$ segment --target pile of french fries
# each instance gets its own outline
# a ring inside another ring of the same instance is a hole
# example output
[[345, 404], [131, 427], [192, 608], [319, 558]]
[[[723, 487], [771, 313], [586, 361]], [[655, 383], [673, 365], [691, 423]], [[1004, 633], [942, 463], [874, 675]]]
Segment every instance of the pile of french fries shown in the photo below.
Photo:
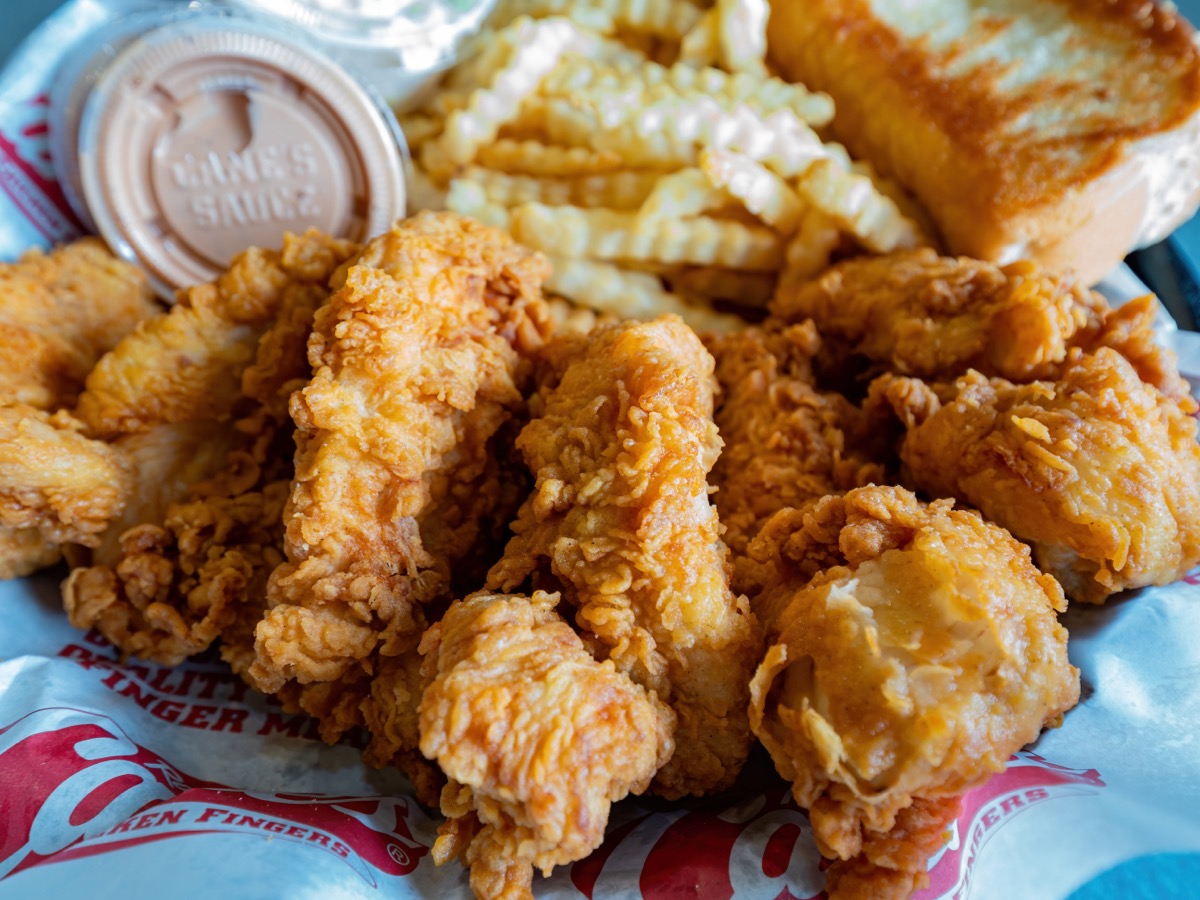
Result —
[[555, 268], [548, 290], [599, 312], [638, 318], [676, 311], [698, 329], [734, 328], [742, 320], [716, 311], [715, 305], [764, 306], [778, 283], [810, 278], [828, 265], [833, 254], [850, 247], [878, 253], [930, 243], [918, 213], [899, 190], [817, 133], [835, 115], [832, 98], [771, 76], [766, 63], [767, 0], [718, 0], [708, 9], [691, 0], [510, 0], [499, 13], [500, 26], [475, 56], [452, 71], [430, 101], [400, 119], [415, 160], [412, 208], [448, 208], [510, 231], [517, 240], [550, 256]]

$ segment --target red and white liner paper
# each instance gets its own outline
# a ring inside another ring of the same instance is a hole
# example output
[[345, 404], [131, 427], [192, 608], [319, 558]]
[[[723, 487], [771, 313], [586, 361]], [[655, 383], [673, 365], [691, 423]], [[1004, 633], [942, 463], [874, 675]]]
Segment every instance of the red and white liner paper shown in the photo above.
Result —
[[[200, 898], [454, 898], [471, 896], [465, 873], [457, 864], [437, 868], [428, 856], [440, 817], [418, 805], [397, 773], [365, 768], [352, 741], [331, 748], [319, 741], [310, 722], [249, 691], [216, 659], [193, 661], [172, 669], [120, 659], [99, 635], [72, 630], [61, 611], [57, 573], [0, 584], [0, 878], [0, 900], [55, 896]], [[1177, 584], [1123, 595], [1101, 608], [1073, 607], [1065, 616], [1072, 662], [1082, 670], [1083, 698], [1062, 725], [1013, 758], [1007, 771], [966, 796], [949, 842], [930, 864], [931, 885], [919, 898], [1060, 898], [1110, 867], [1143, 854], [1200, 851], [1200, 574], [1199, 569]], [[602, 900], [700, 898], [816, 898], [825, 878], [806, 818], [759, 750], [733, 794], [676, 805], [635, 797], [615, 806], [605, 844], [590, 857], [535, 883], [539, 897]], [[45, 140], [45, 92], [62, 48], [121, 10], [138, 5], [130, 0], [73, 0], [37, 32], [0, 75], [0, 259], [77, 236], [78, 227], [53, 177]], [[1192, 384], [1200, 383], [1200, 338], [1164, 325], [1162, 339], [1174, 347]], [[1118, 270], [1103, 288], [1118, 303], [1143, 290], [1128, 270]]]

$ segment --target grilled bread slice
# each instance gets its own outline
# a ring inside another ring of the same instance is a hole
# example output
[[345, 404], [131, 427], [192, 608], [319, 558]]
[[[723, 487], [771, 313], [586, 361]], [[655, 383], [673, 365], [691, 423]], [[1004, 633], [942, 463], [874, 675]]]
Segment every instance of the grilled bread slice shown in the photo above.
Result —
[[998, 263], [1029, 256], [1054, 269], [1074, 268], [1089, 283], [1099, 279], [1130, 250], [1161, 239], [1200, 205], [1200, 51], [1193, 28], [1170, 8], [1140, 0], [773, 0], [769, 30], [771, 59], [783, 75], [832, 94], [837, 105], [834, 136], [910, 189], [930, 212], [949, 250]]

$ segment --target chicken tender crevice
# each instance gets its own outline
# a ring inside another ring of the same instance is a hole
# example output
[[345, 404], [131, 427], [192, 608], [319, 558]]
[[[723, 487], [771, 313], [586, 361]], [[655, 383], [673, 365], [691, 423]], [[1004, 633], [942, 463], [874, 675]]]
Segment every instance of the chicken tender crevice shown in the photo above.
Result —
[[930, 248], [880, 257], [853, 259], [836, 265], [812, 281], [781, 287], [771, 304], [772, 315], [787, 324], [813, 319], [826, 344], [817, 363], [822, 372], [848, 391], [862, 375], [882, 371], [926, 379], [951, 380], [972, 370], [1018, 383], [1059, 377], [1073, 349], [1092, 353], [1107, 346], [1127, 357], [1141, 378], [1181, 404], [1188, 413], [1197, 409], [1186, 382], [1180, 377], [1174, 355], [1154, 340], [1158, 301], [1149, 294], [1114, 310], [1102, 296], [1068, 276], [1053, 276], [1028, 260], [1001, 267], [967, 258], [940, 257]]
[[712, 471], [712, 481], [718, 488], [715, 499], [733, 561], [733, 590], [749, 595], [752, 603], [768, 573], [746, 551], [766, 521], [780, 509], [799, 506], [826, 495], [886, 479], [886, 471], [866, 439], [868, 422], [861, 412], [842, 396], [816, 389], [811, 361], [820, 352], [821, 340], [811, 320], [786, 327], [771, 319], [765, 325], [708, 339], [708, 344], [716, 359], [716, 376], [721, 389], [714, 417], [725, 445]]
[[576, 609], [575, 620], [594, 652], [668, 703], [678, 719], [675, 754], [655, 779], [654, 791], [670, 797], [709, 792], [731, 786], [748, 752], [751, 739], [745, 717], [747, 681], [757, 656], [759, 634], [744, 598], [735, 597], [728, 584], [727, 557], [706, 477], [721, 446], [711, 417], [714, 392], [713, 361], [693, 332], [676, 316], [600, 327], [586, 336], [568, 335], [549, 343], [543, 355], [550, 374], [532, 404], [534, 416], [517, 443], [536, 481], [533, 494], [520, 509], [505, 555], [488, 576], [489, 589], [514, 590], [531, 579], [536, 587], [555, 586]]

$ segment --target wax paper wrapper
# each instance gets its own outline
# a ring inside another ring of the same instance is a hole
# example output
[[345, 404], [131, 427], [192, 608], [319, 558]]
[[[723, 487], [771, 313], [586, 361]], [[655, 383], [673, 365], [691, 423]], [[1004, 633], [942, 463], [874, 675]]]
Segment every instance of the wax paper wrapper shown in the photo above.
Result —
[[[457, 898], [471, 895], [461, 866], [435, 867], [428, 856], [440, 818], [414, 802], [399, 774], [365, 768], [353, 741], [332, 747], [320, 743], [312, 723], [251, 692], [218, 661], [201, 659], [173, 669], [120, 660], [98, 633], [81, 633], [68, 626], [58, 598], [62, 571], [53, 573], [0, 586], [0, 899], [67, 896], [180, 898]], [[1008, 770], [967, 796], [948, 843], [930, 863], [931, 886], [919, 897], [1060, 898], [1124, 861], [1151, 854], [1200, 854], [1200, 570], [1175, 585], [1123, 595], [1102, 608], [1072, 608], [1065, 616], [1072, 660], [1082, 672], [1083, 698], [1062, 725], [1013, 758]], [[687, 804], [630, 798], [614, 808], [606, 841], [597, 852], [535, 884], [538, 896], [558, 898], [812, 898], [820, 895], [825, 877], [806, 817], [758, 750], [733, 793]], [[63, 48], [131, 2], [75, 0], [44, 25], [0, 76], [0, 259], [13, 259], [27, 248], [72, 238], [80, 229], [56, 184], [46, 148], [46, 87]], [[1193, 386], [1200, 382], [1200, 337], [1180, 332], [1164, 319], [1160, 338], [1174, 347]], [[1144, 290], [1127, 270], [1118, 270], [1103, 288], [1115, 302]]]

